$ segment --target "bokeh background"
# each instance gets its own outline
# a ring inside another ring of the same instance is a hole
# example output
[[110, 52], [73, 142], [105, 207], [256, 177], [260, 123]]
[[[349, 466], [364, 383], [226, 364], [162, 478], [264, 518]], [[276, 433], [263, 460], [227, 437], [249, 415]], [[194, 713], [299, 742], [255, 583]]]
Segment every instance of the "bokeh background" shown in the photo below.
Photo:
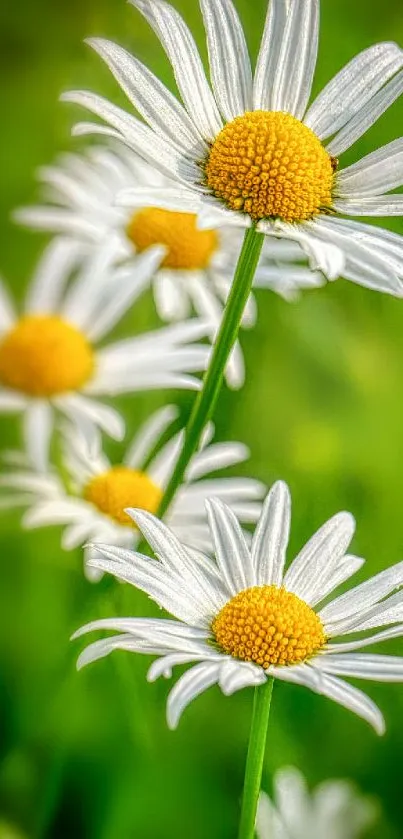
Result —
[[[77, 675], [73, 664], [80, 645], [68, 643], [70, 634], [83, 622], [107, 612], [114, 584], [106, 580], [96, 587], [83, 579], [81, 553], [62, 554], [57, 528], [27, 534], [20, 531], [18, 514], [0, 515], [0, 839], [43, 837], [96, 839], [231, 839], [235, 836], [253, 692], [245, 690], [227, 700], [214, 688], [191, 705], [175, 734], [165, 728], [164, 705], [169, 686], [163, 681], [149, 687], [144, 679], [148, 661], [120, 652]], [[343, 507], [354, 512], [359, 526], [352, 550], [368, 559], [362, 578], [402, 559], [403, 371], [403, 302], [338, 281], [289, 305], [271, 293], [260, 293], [258, 327], [242, 336], [248, 371], [247, 384], [239, 394], [223, 391], [216, 419], [218, 439], [240, 439], [251, 446], [251, 459], [244, 471], [269, 483], [281, 476], [291, 484], [294, 502], [291, 556], [322, 521]], [[0, 7], [0, 270], [20, 297], [47, 237], [19, 229], [10, 222], [10, 210], [35, 198], [34, 170], [64, 148], [80, 148], [69, 132], [78, 111], [57, 101], [62, 89], [88, 87], [125, 104], [111, 76], [82, 41], [89, 34], [110, 37], [130, 49], [172, 87], [171, 71], [159, 43], [137, 12], [121, 0], [2, 0]], [[403, 687], [368, 684], [368, 693], [383, 706], [388, 725], [386, 736], [379, 740], [366, 724], [336, 705], [305, 690], [282, 684], [276, 686], [264, 781], [268, 791], [273, 770], [289, 762], [300, 766], [312, 784], [329, 777], [351, 777], [364, 792], [380, 800], [383, 814], [371, 836], [395, 839], [403, 835], [402, 778], [403, 730]], [[324, 0], [316, 90], [358, 51], [378, 40], [403, 40], [402, 0]], [[403, 101], [399, 101], [342, 160], [346, 163], [401, 134]], [[253, 56], [257, 52], [267, 0], [238, 0]], [[156, 394], [122, 401], [131, 430], [168, 396]], [[119, 335], [157, 323], [151, 299], [146, 297], [120, 328]], [[205, 54], [200, 16], [195, 0], [177, 0], [176, 6], [186, 16]], [[0, 417], [1, 448], [20, 444], [20, 427], [13, 419]], [[136, 607], [149, 614], [149, 601], [137, 598]], [[403, 654], [402, 643], [390, 643], [389, 651]], [[192, 397], [178, 396], [185, 414]], [[401, 219], [389, 225], [403, 234]], [[125, 593], [127, 610], [134, 595]]]

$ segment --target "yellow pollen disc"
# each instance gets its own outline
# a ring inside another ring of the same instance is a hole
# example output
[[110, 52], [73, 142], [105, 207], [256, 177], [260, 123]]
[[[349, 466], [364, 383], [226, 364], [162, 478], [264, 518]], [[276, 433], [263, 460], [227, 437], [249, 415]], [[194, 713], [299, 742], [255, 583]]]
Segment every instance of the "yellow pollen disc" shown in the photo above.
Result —
[[115, 466], [106, 472], [91, 479], [84, 489], [84, 495], [85, 499], [95, 505], [100, 511], [113, 519], [120, 524], [135, 527], [134, 523], [128, 514], [124, 512], [125, 508], [131, 507], [140, 508], [152, 513], [156, 513], [163, 493], [150, 479], [145, 473], [123, 466]]
[[326, 638], [321, 620], [309, 606], [294, 594], [276, 586], [255, 586], [242, 591], [225, 604], [213, 622], [212, 629], [219, 646], [226, 652], [239, 659], [253, 662], [267, 668], [271, 665], [292, 665], [303, 661], [315, 654], [326, 642]]
[[29, 315], [23, 317], [0, 341], [0, 381], [4, 386], [17, 390], [34, 397], [49, 397], [72, 390], [77, 390], [88, 381], [94, 371], [94, 358], [93, 351], [85, 336], [78, 330], [57, 316], [45, 315]]
[[187, 270], [202, 269], [208, 266], [211, 258], [218, 245], [218, 238], [215, 230], [199, 230], [196, 226], [196, 214], [175, 212], [157, 208], [147, 208], [141, 210], [134, 215], [127, 228], [127, 235], [140, 253], [153, 245], [162, 244], [168, 249], [162, 264], [166, 268]]
[[224, 126], [212, 145], [205, 167], [206, 183], [213, 193], [232, 209], [249, 214], [253, 220], [268, 218], [289, 222], [308, 220], [331, 205], [332, 190], [335, 161], [329, 155], [311, 129], [287, 113], [267, 111], [246, 112]]

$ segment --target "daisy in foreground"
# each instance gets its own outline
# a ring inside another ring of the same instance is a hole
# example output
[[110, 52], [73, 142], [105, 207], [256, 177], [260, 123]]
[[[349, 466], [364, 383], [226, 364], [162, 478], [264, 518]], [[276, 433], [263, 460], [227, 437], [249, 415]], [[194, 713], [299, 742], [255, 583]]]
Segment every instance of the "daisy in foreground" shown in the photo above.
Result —
[[[72, 493], [67, 492], [65, 484], [55, 470], [39, 475], [26, 465], [20, 455], [11, 452], [13, 470], [0, 476], [0, 504], [13, 506], [27, 506], [22, 525], [27, 528], [59, 524], [66, 525], [62, 539], [62, 547], [68, 551], [94, 539], [133, 549], [140, 540], [140, 532], [126, 509], [132, 505], [152, 513], [156, 513], [166, 485], [172, 474], [183, 443], [183, 432], [177, 433], [155, 453], [157, 445], [169, 426], [179, 416], [175, 406], [166, 406], [153, 414], [141, 427], [128, 448], [122, 461], [112, 464], [101, 448], [98, 433], [84, 435], [72, 425], [65, 429], [62, 464], [64, 477]], [[211, 493], [230, 503], [243, 523], [255, 523], [259, 517], [266, 488], [262, 482], [244, 477], [205, 477], [210, 474], [245, 461], [250, 456], [247, 447], [237, 442], [210, 443], [214, 428], [210, 426], [199, 451], [190, 462], [183, 485], [178, 491], [166, 519], [176, 535], [192, 547], [209, 552], [213, 549], [204, 501]], [[94, 548], [85, 548], [85, 569], [91, 579], [97, 579], [101, 575], [87, 562], [95, 557]]]
[[374, 822], [377, 815], [377, 807], [371, 800], [360, 796], [352, 784], [343, 780], [331, 780], [322, 783], [310, 794], [304, 776], [294, 767], [287, 767], [277, 772], [274, 778], [274, 804], [264, 791], [260, 795], [256, 823], [257, 839], [325, 839], [359, 839]]
[[112, 268], [113, 247], [101, 249], [92, 259], [83, 261], [81, 247], [76, 243], [56, 238], [49, 246], [39, 264], [27, 295], [23, 314], [18, 316], [4, 285], [0, 283], [0, 412], [23, 413], [26, 447], [32, 462], [38, 468], [45, 468], [54, 420], [54, 411], [61, 411], [69, 420], [76, 421], [90, 429], [94, 424], [113, 437], [120, 439], [124, 436], [124, 421], [115, 409], [98, 401], [97, 397], [160, 388], [198, 388], [201, 382], [188, 373], [204, 370], [208, 359], [208, 346], [193, 343], [207, 333], [206, 324], [196, 319], [181, 324], [128, 338], [101, 348], [97, 346], [113, 328], [147, 285], [160, 257], [160, 248], [152, 248], [129, 267]]
[[[18, 210], [14, 215], [17, 220], [31, 227], [48, 230], [81, 242], [90, 254], [107, 242], [116, 242], [116, 260], [126, 262], [156, 246], [161, 246], [160, 259], [149, 279], [158, 313], [162, 320], [172, 322], [189, 318], [193, 312], [211, 324], [210, 335], [213, 339], [221, 323], [224, 305], [228, 296], [242, 240], [241, 231], [230, 227], [218, 227], [214, 229], [198, 229], [196, 213], [150, 206], [155, 187], [169, 194], [175, 184], [143, 161], [137, 154], [117, 143], [106, 146], [94, 146], [81, 155], [64, 154], [56, 165], [41, 168], [39, 175], [44, 185], [44, 198], [48, 203]], [[300, 289], [321, 286], [324, 281], [323, 275], [308, 268], [304, 252], [295, 242], [267, 240], [255, 278], [255, 286], [272, 289], [289, 301], [294, 299]], [[234, 388], [242, 386], [244, 379], [244, 364], [241, 350], [238, 343], [230, 358], [226, 372], [228, 384]], [[256, 303], [251, 294], [242, 321], [242, 327], [252, 327], [256, 320]], [[129, 206], [117, 205], [117, 197], [124, 187], [137, 191], [137, 207], [131, 194]]]
[[[318, 47], [319, 0], [270, 0], [255, 73], [252, 69], [242, 27], [232, 0], [199, 0], [206, 32], [212, 86], [208, 82], [193, 37], [177, 11], [163, 0], [130, 0], [155, 31], [170, 60], [183, 104], [140, 62], [117, 44], [95, 37], [88, 41], [104, 60], [144, 122], [91, 92], [77, 91], [64, 94], [63, 99], [85, 107], [104, 120], [108, 125], [80, 124], [75, 133], [98, 133], [120, 139], [177, 185], [169, 189], [154, 186], [147, 197], [153, 207], [199, 214], [199, 223], [207, 227], [228, 223], [245, 227], [253, 225], [266, 235], [298, 240], [314, 266], [333, 279], [341, 274], [351, 281], [395, 295], [402, 296], [403, 238], [386, 230], [344, 218], [350, 216], [386, 216], [402, 214], [403, 196], [389, 192], [403, 183], [403, 138], [395, 140], [344, 169], [339, 168], [339, 156], [357, 141], [403, 91], [403, 52], [395, 43], [381, 43], [367, 49], [350, 61], [309, 105]], [[125, 203], [138, 206], [138, 189], [123, 192]]]
[[[403, 657], [355, 652], [374, 642], [403, 635], [403, 595], [391, 593], [403, 584], [403, 561], [323, 606], [324, 599], [362, 566], [363, 560], [345, 553], [354, 533], [354, 518], [344, 511], [326, 522], [304, 547], [285, 572], [284, 567], [290, 520], [290, 501], [288, 487], [280, 481], [274, 485], [266, 499], [249, 548], [234, 512], [220, 501], [211, 497], [206, 503], [216, 561], [186, 548], [166, 525], [147, 512], [131, 509], [130, 514], [144, 535], [158, 559], [153, 559], [120, 548], [97, 544], [98, 557], [90, 561], [94, 566], [138, 587], [174, 616], [176, 620], [129, 618], [97, 620], [81, 628], [74, 637], [96, 630], [111, 629], [121, 634], [94, 642], [81, 653], [78, 662], [79, 668], [118, 649], [160, 656], [151, 666], [148, 677], [151, 682], [159, 676], [171, 677], [173, 665], [197, 662], [176, 683], [168, 698], [167, 719], [169, 727], [175, 728], [184, 709], [194, 698], [217, 682], [226, 696], [244, 687], [264, 685], [269, 677], [302, 685], [341, 704], [369, 722], [380, 735], [385, 727], [381, 712], [369, 697], [339, 677], [344, 676], [380, 681], [403, 681]], [[344, 636], [365, 632], [364, 636], [352, 641], [345, 640]], [[371, 630], [390, 624], [396, 624], [374, 634]], [[332, 641], [342, 635], [341, 643]]]

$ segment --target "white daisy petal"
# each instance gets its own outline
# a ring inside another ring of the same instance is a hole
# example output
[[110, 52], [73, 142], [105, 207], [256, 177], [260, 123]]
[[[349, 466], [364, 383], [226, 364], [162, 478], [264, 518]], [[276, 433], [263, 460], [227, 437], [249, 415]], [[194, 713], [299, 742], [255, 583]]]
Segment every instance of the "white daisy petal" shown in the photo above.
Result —
[[365, 50], [351, 60], [328, 84], [313, 102], [304, 118], [304, 123], [310, 127], [318, 136], [322, 140], [340, 129], [366, 105], [383, 85], [403, 66], [403, 53], [395, 43], [379, 43]]
[[[353, 117], [349, 121], [336, 135], [327, 146], [328, 153], [337, 156], [352, 146], [379, 118], [393, 103], [403, 93], [403, 72], [401, 71], [390, 81]], [[402, 63], [402, 54], [400, 50], [400, 67]]]
[[344, 554], [353, 536], [355, 528], [354, 518], [348, 513], [343, 512], [336, 515], [324, 524], [309, 541], [294, 560], [287, 572], [284, 579], [284, 584], [288, 590], [294, 592], [299, 597], [310, 604], [321, 592], [322, 587], [333, 574]]
[[187, 151], [202, 156], [207, 152], [207, 145], [203, 142], [199, 133], [184, 109], [165, 86], [139, 61], [133, 57], [125, 50], [112, 42], [99, 38], [91, 38], [86, 41], [101, 57], [106, 62], [119, 84], [135, 107], [149, 124], [157, 133], [162, 131], [163, 135], [172, 145], [183, 153]]
[[275, 76], [273, 80], [272, 109], [289, 113], [298, 119], [302, 119], [310, 96], [317, 55], [319, 26], [319, 0], [295, 0], [290, 5], [286, 20]]
[[371, 216], [379, 217], [386, 216], [399, 216], [403, 215], [403, 195], [380, 195], [382, 196], [360, 198], [362, 197], [358, 197], [347, 199], [336, 199], [333, 203], [334, 208], [339, 212], [346, 215]]
[[321, 584], [320, 592], [318, 591], [316, 595], [311, 601], [310, 605], [313, 606], [321, 602], [336, 588], [360, 570], [365, 563], [365, 559], [351, 555], [346, 555], [338, 564], [331, 575], [327, 578], [326, 583]]
[[312, 660], [311, 664], [326, 673], [338, 676], [359, 678], [368, 680], [384, 682], [398, 682], [403, 681], [403, 657], [387, 655], [381, 655], [353, 653], [344, 654], [340, 653], [329, 656], [320, 656]]
[[190, 463], [186, 472], [186, 479], [189, 481], [195, 481], [212, 472], [214, 472], [245, 461], [250, 457], [250, 451], [248, 447], [241, 443], [235, 442], [228, 442], [224, 443], [214, 443], [195, 455]]
[[333, 244], [329, 236], [326, 242], [322, 242], [316, 235], [316, 224], [311, 229], [308, 222], [303, 225], [294, 225], [283, 223], [277, 223], [274, 227], [272, 222], [260, 221], [257, 225], [257, 230], [262, 232], [270, 236], [280, 235], [285, 238], [293, 240], [299, 243], [308, 257], [311, 269], [314, 271], [319, 270], [330, 280], [334, 280], [343, 275], [343, 271], [345, 263], [345, 255], [341, 249], [337, 244]]
[[200, 208], [200, 198], [189, 190], [181, 189], [179, 185], [176, 187], [167, 185], [162, 187], [158, 186], [153, 187], [141, 186], [121, 189], [117, 194], [116, 201], [117, 206], [131, 208], [158, 207], [173, 211], [184, 212], [197, 213]]
[[53, 413], [52, 408], [48, 402], [39, 399], [32, 401], [26, 410], [24, 418], [24, 436], [26, 449], [30, 462], [40, 471], [46, 471], [48, 463], [50, 443], [53, 426]]
[[16, 313], [10, 296], [7, 291], [7, 290], [0, 278], [0, 335], [9, 330], [15, 322], [16, 318]]
[[271, 111], [276, 109], [273, 99], [273, 86], [278, 66], [283, 34], [290, 5], [290, 0], [271, 0], [268, 6], [266, 19], [254, 76], [253, 98], [255, 110], [262, 110]]
[[229, 591], [233, 594], [255, 584], [255, 576], [250, 554], [246, 541], [238, 522], [231, 509], [217, 499], [209, 499], [206, 503], [206, 507], [216, 555], [217, 562]]
[[211, 76], [215, 97], [219, 108], [224, 118], [229, 121], [242, 114], [252, 109], [252, 74], [249, 56], [244, 34], [238, 15], [231, 0], [200, 0], [206, 32]]
[[[326, 644], [326, 653], [330, 654], [339, 653], [347, 653], [368, 646], [383, 640], [389, 640], [402, 637], [403, 633], [403, 624], [400, 624], [367, 637], [361, 638], [351, 642], [330, 644]], [[371, 627], [361, 626], [359, 628], [354, 630], [358, 632]]]
[[165, 254], [165, 248], [157, 245], [147, 249], [145, 253], [139, 256], [132, 265], [128, 265], [120, 270], [113, 279], [114, 289], [108, 300], [105, 300], [101, 310], [95, 316], [87, 331], [88, 338], [93, 342], [101, 340], [105, 335], [109, 333], [116, 324], [149, 286], [153, 275]]
[[11, 413], [23, 411], [27, 406], [29, 404], [27, 398], [23, 395], [16, 392], [0, 389], [0, 412]]
[[256, 687], [266, 682], [266, 674], [262, 668], [248, 662], [242, 662], [229, 658], [221, 662], [218, 683], [220, 688], [224, 695], [229, 696], [241, 689], [252, 686]]
[[280, 816], [271, 802], [269, 798], [265, 793], [261, 792], [259, 797], [256, 820], [256, 831], [257, 839], [286, 839], [290, 839], [289, 835], [282, 821]]
[[395, 594], [388, 597], [384, 600], [377, 604], [371, 609], [365, 612], [354, 631], [361, 631], [374, 628], [393, 623], [403, 621], [403, 591], [401, 590]]
[[172, 653], [159, 658], [153, 662], [148, 671], [147, 676], [147, 682], [153, 682], [162, 676], [167, 679], [172, 677], [172, 670], [174, 666], [188, 664], [197, 661], [216, 659], [218, 656], [206, 647], [198, 657], [194, 654], [191, 655], [187, 653]]
[[124, 458], [125, 465], [135, 469], [141, 468], [156, 444], [164, 432], [178, 417], [178, 410], [176, 406], [172, 405], [166, 405], [155, 413], [143, 424], [130, 445]]
[[148, 470], [151, 478], [160, 487], [165, 488], [173, 472], [179, 456], [183, 443], [184, 438], [183, 431], [173, 437], [158, 453], [151, 462]]
[[342, 680], [308, 665], [298, 665], [294, 667], [273, 668], [272, 671], [276, 678], [287, 681], [307, 686], [314, 692], [329, 698], [361, 717], [369, 723], [380, 736], [385, 732], [385, 724], [384, 719], [378, 707], [366, 694]]
[[[163, 138], [143, 123], [101, 97], [85, 91], [72, 91], [62, 95], [62, 101], [74, 103], [86, 108], [107, 122], [118, 132], [118, 136], [132, 148], [145, 160], [167, 176], [185, 183], [199, 176], [198, 169], [176, 150]], [[114, 131], [113, 136], [117, 136]]]
[[70, 419], [74, 422], [78, 424], [79, 428], [84, 429], [88, 422], [89, 428], [88, 434], [92, 437], [93, 431], [93, 425], [98, 426], [110, 436], [115, 439], [119, 440], [123, 439], [125, 431], [125, 424], [123, 418], [115, 409], [108, 405], [103, 404], [92, 398], [90, 399], [81, 394], [69, 394], [68, 396], [60, 397], [54, 400], [54, 404]]
[[403, 561], [378, 574], [338, 597], [322, 609], [318, 615], [325, 624], [328, 630], [341, 621], [353, 622], [360, 619], [360, 612], [371, 607], [395, 589], [403, 586]]
[[183, 579], [184, 583], [188, 582], [189, 586], [193, 589], [194, 595], [201, 604], [206, 615], [214, 612], [221, 599], [221, 592], [217, 593], [203, 572], [197, 573], [197, 567], [193, 559], [171, 530], [153, 516], [145, 511], [129, 509], [125, 511], [133, 518], [154, 552], [163, 564], [173, 572], [180, 575]]
[[26, 297], [25, 308], [27, 313], [41, 315], [54, 312], [59, 305], [62, 292], [72, 270], [78, 264], [81, 253], [81, 246], [75, 241], [63, 239], [55, 239], [46, 249], [42, 258], [38, 265]]
[[184, 103], [194, 122], [206, 140], [213, 140], [222, 127], [220, 116], [206, 78], [201, 60], [194, 40], [183, 20], [173, 7], [161, 0], [130, 0], [133, 6], [141, 12], [155, 31], [168, 55], [174, 72], [177, 85]]
[[183, 712], [190, 702], [218, 681], [220, 668], [218, 663], [206, 661], [196, 665], [186, 672], [176, 683], [169, 695], [167, 705], [167, 721], [169, 728], [174, 729], [176, 728]]
[[283, 482], [279, 481], [271, 489], [264, 503], [262, 512], [253, 537], [251, 552], [253, 566], [257, 585], [280, 585], [282, 581], [290, 528], [291, 502], [288, 486]]
[[399, 138], [369, 154], [356, 163], [341, 171], [337, 177], [337, 193], [342, 198], [369, 197], [388, 192], [403, 183], [403, 138]]

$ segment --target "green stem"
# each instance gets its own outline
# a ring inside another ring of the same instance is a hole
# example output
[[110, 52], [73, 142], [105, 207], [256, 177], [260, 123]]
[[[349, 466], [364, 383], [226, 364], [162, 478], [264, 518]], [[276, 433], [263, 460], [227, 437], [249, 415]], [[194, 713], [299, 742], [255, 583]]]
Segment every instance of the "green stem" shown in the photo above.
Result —
[[238, 839], [253, 839], [255, 832], [255, 823], [258, 799], [260, 790], [265, 749], [273, 686], [273, 678], [269, 678], [265, 684], [255, 689], [251, 726], [246, 763], [242, 807]]
[[203, 430], [213, 414], [222, 385], [226, 366], [232, 349], [237, 338], [243, 313], [251, 291], [254, 277], [265, 235], [257, 232], [254, 226], [246, 231], [241, 252], [238, 261], [230, 293], [226, 303], [220, 328], [215, 341], [209, 366], [203, 380], [203, 385], [196, 398], [185, 432], [184, 444], [174, 471], [165, 492], [157, 514], [161, 519], [171, 503], [178, 488], [182, 482], [187, 467], [198, 446]]

